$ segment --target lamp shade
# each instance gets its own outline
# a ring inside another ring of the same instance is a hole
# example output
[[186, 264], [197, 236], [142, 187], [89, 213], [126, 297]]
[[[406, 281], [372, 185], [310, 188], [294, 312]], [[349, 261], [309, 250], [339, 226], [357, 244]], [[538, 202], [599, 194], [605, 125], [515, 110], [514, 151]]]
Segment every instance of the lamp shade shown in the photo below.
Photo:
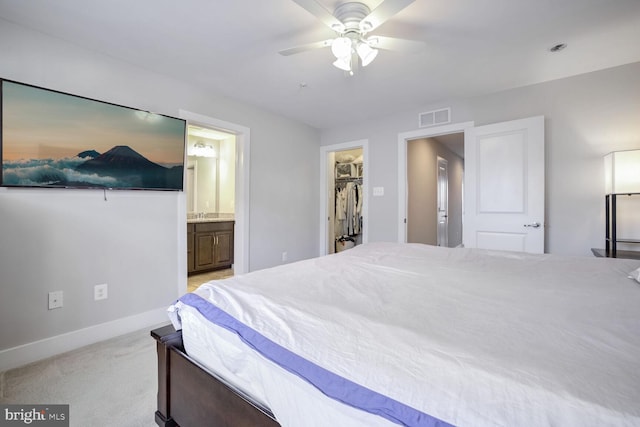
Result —
[[607, 154], [604, 158], [605, 180], [605, 193], [609, 194], [640, 193], [640, 149], [636, 150], [620, 151]]
[[333, 40], [331, 48], [332, 52], [337, 59], [340, 59], [351, 55], [352, 43], [351, 39], [344, 37], [340, 37]]
[[333, 64], [334, 66], [345, 71], [351, 71], [351, 57], [349, 56], [344, 56], [346, 57], [338, 58]]
[[359, 43], [357, 47], [357, 53], [361, 60], [363, 67], [368, 65], [374, 60], [378, 53], [378, 50], [371, 48], [368, 44], [364, 43]]

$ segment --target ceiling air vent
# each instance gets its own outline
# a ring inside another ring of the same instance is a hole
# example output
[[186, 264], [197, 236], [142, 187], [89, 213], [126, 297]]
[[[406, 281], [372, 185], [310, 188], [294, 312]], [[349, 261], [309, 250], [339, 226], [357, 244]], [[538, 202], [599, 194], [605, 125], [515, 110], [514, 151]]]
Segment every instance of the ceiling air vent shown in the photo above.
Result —
[[419, 127], [427, 127], [437, 125], [446, 124], [451, 122], [450, 114], [451, 110], [450, 108], [445, 108], [443, 109], [435, 110], [419, 114]]

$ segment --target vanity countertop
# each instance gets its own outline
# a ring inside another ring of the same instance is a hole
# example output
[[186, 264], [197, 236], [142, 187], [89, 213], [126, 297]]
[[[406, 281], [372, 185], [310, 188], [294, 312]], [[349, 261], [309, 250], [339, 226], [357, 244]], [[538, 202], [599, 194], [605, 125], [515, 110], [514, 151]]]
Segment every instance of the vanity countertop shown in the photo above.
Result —
[[201, 218], [187, 219], [187, 224], [194, 223], [199, 223], [220, 222], [235, 222], [234, 218], [226, 218], [222, 217], [224, 218]]

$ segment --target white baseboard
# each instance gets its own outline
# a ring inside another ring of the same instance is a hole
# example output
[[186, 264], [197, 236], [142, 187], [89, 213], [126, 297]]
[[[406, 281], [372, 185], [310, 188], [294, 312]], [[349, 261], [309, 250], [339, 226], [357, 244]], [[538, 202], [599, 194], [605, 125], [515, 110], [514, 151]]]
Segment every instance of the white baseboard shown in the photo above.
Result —
[[37, 341], [0, 351], [0, 372], [8, 370], [69, 351], [101, 341], [165, 323], [169, 323], [166, 307], [164, 307], [135, 315], [100, 324]]

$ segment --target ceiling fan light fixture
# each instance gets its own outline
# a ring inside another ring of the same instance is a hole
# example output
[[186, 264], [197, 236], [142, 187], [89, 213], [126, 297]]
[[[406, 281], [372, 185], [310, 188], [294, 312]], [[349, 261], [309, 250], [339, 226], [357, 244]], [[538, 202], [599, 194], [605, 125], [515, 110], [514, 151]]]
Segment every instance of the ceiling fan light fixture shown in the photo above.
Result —
[[367, 45], [374, 48], [379, 44], [380, 40], [379, 38], [375, 36], [370, 36], [372, 37], [368, 37], [365, 41]]
[[363, 67], [367, 66], [374, 60], [378, 53], [378, 50], [372, 48], [366, 43], [358, 43], [357, 49], [358, 57], [359, 55]]
[[350, 55], [341, 58], [339, 58], [332, 64], [336, 67], [345, 71], [352, 71], [351, 68], [351, 59]]
[[360, 31], [364, 33], [366, 33], [372, 30], [373, 28], [373, 24], [369, 21], [361, 21], [359, 25]]
[[278, 53], [286, 56], [314, 49], [330, 47], [335, 59], [333, 65], [353, 75], [353, 67], [357, 68], [367, 66], [374, 60], [380, 49], [412, 51], [422, 47], [422, 42], [383, 36], [368, 37], [370, 33], [374, 31], [392, 17], [417, 0], [380, 0], [376, 2], [377, 6], [373, 10], [362, 0], [341, 0], [333, 3], [337, 4], [332, 12], [327, 9], [325, 2], [321, 0], [292, 0], [335, 32], [335, 38], [303, 45], [283, 50]]
[[347, 57], [351, 55], [352, 43], [351, 39], [344, 37], [339, 37], [334, 39], [331, 46], [331, 50], [334, 55], [338, 60], [342, 58]]

